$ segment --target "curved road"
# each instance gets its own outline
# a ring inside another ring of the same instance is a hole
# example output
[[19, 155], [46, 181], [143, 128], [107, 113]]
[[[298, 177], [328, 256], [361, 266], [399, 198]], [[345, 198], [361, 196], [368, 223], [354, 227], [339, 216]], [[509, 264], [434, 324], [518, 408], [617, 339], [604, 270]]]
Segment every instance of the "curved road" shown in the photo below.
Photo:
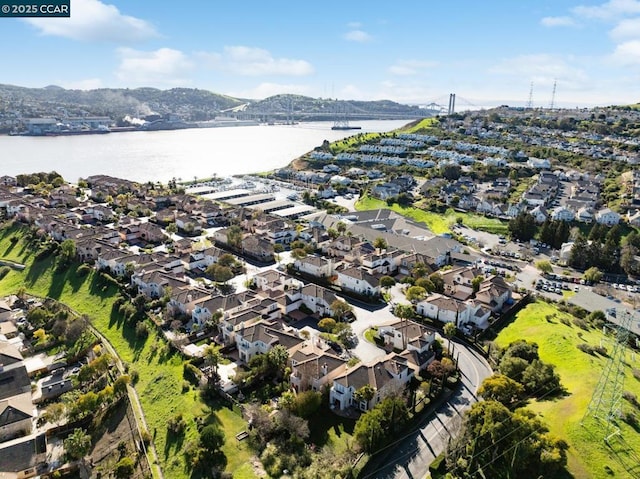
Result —
[[[362, 472], [362, 478], [408, 479], [420, 479], [424, 478], [432, 461], [445, 450], [450, 437], [455, 434], [463, 412], [478, 400], [475, 393], [484, 379], [494, 373], [485, 358], [468, 345], [458, 340], [453, 340], [453, 355], [458, 359], [461, 376], [460, 386], [449, 399], [440, 404], [433, 413], [423, 419], [416, 429], [405, 436], [398, 438], [367, 465]], [[353, 351], [363, 362], [367, 363], [384, 356], [385, 352], [364, 339], [364, 333], [369, 327], [385, 324], [397, 319], [390, 311], [389, 304], [382, 307], [374, 307], [352, 300], [348, 300], [353, 307], [357, 320], [352, 323], [352, 328], [358, 337], [358, 344]], [[402, 293], [394, 288], [391, 295], [400, 299]]]

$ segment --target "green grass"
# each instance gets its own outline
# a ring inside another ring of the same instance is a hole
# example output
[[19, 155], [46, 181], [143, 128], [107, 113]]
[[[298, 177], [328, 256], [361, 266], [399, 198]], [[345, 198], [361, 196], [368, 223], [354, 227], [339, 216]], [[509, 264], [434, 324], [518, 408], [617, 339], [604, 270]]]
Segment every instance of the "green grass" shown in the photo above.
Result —
[[439, 120], [433, 116], [429, 118], [425, 118], [416, 122], [414, 122], [406, 127], [400, 128], [399, 131], [403, 133], [423, 133], [428, 132], [439, 124]]
[[508, 224], [496, 218], [492, 218], [486, 217], [472, 213], [461, 212], [457, 212], [452, 209], [447, 209], [444, 215], [440, 213], [428, 211], [415, 207], [404, 207], [395, 203], [391, 206], [387, 205], [386, 201], [380, 200], [367, 195], [357, 201], [355, 206], [358, 211], [372, 210], [381, 208], [390, 209], [398, 213], [408, 217], [415, 221], [425, 223], [433, 233], [438, 234], [451, 232], [451, 227], [456, 221], [458, 217], [462, 218], [463, 224], [473, 229], [478, 230], [486, 231], [497, 234], [504, 234], [508, 232]]
[[335, 142], [331, 144], [330, 148], [333, 155], [347, 151], [351, 151], [358, 148], [360, 145], [377, 140], [385, 136], [385, 133], [360, 133]]
[[[604, 336], [600, 330], [583, 330], [574, 325], [563, 324], [560, 319], [571, 320], [571, 316], [558, 310], [556, 306], [541, 302], [529, 305], [517, 314], [515, 320], [498, 335], [496, 342], [503, 347], [520, 338], [535, 342], [539, 345], [539, 353], [542, 360], [555, 365], [567, 394], [550, 400], [532, 402], [529, 407], [541, 415], [553, 434], [566, 440], [570, 446], [568, 453], [569, 469], [576, 479], [622, 477], [632, 477], [621, 462], [628, 463], [633, 460], [628, 451], [640, 451], [640, 434], [626, 423], [619, 421], [626, 446], [614, 440], [611, 448], [607, 447], [602, 439], [594, 435], [595, 427], [588, 421], [587, 427], [580, 425], [607, 359], [600, 356], [591, 356], [577, 349], [576, 345], [585, 342], [593, 346], [603, 344], [611, 351], [611, 338]], [[640, 362], [628, 352], [624, 389], [640, 396], [640, 382], [631, 375], [631, 368], [640, 368]], [[631, 405], [623, 400], [623, 408], [630, 409]], [[613, 474], [606, 473], [605, 467], [611, 468]]]
[[[22, 238], [25, 230], [18, 228], [0, 230], [0, 258], [27, 263], [27, 268], [20, 272], [12, 270], [0, 283], [0, 296], [13, 293], [23, 286], [32, 294], [54, 298], [68, 305], [81, 314], [88, 314], [93, 324], [115, 348], [122, 360], [139, 373], [139, 380], [136, 386], [165, 477], [178, 479], [190, 477], [184, 466], [183, 447], [198, 436], [194, 418], [207, 415], [209, 411], [194, 388], [182, 393], [183, 375], [183, 360], [178, 354], [170, 352], [154, 328], [150, 328], [150, 334], [145, 341], [138, 341], [132, 328], [124, 324], [118, 314], [111, 309], [117, 292], [115, 286], [103, 287], [94, 271], [82, 278], [75, 274], [76, 265], [63, 272], [54, 272], [52, 257], [34, 263], [32, 255], [33, 251]], [[229, 471], [242, 471], [238, 477], [249, 478], [255, 477], [252, 470], [245, 470], [252, 453], [246, 448], [236, 448], [234, 435], [246, 426], [242, 418], [227, 408], [218, 408], [209, 420], [219, 420], [225, 429], [226, 441], [223, 451], [227, 456]], [[167, 436], [167, 421], [177, 413], [182, 413], [188, 426], [184, 438], [173, 438]], [[21, 239], [15, 243], [10, 242], [12, 235]]]

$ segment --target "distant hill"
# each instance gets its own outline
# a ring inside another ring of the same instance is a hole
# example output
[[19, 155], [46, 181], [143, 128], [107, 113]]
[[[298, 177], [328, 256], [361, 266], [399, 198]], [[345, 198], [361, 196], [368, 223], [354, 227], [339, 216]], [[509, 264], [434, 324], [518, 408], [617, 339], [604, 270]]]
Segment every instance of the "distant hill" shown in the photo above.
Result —
[[176, 114], [186, 120], [196, 121], [210, 119], [230, 111], [238, 112], [267, 119], [291, 118], [296, 120], [323, 119], [333, 119], [343, 116], [354, 118], [402, 117], [406, 118], [428, 116], [428, 112], [417, 107], [405, 105], [386, 100], [376, 101], [347, 101], [327, 99], [318, 99], [297, 95], [278, 95], [262, 100], [251, 100], [231, 97], [200, 89], [180, 88], [161, 90], [157, 88], [72, 90], [53, 85], [42, 88], [31, 88], [0, 84], [0, 122], [18, 118], [78, 116], [88, 115], [107, 116], [119, 121], [126, 116], [141, 117], [152, 114]]
[[321, 119], [328, 120], [339, 119], [343, 117], [350, 118], [369, 118], [383, 116], [390, 118], [397, 117], [410, 118], [428, 116], [429, 112], [416, 106], [405, 105], [388, 100], [370, 101], [342, 100], [327, 99], [288, 94], [283, 94], [270, 97], [263, 100], [248, 103], [245, 109], [246, 112], [279, 113], [275, 116], [284, 116], [289, 113], [298, 120]]

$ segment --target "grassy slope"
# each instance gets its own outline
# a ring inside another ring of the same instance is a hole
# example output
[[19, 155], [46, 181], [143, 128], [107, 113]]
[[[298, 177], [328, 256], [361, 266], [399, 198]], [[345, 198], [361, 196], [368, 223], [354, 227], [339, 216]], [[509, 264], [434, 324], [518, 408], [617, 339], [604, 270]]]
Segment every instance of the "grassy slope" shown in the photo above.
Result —
[[[530, 407], [542, 415], [552, 433], [567, 440], [570, 445], [569, 456], [569, 469], [577, 479], [622, 477], [631, 477], [602, 440], [592, 436], [593, 427], [586, 428], [580, 425], [606, 360], [600, 356], [592, 356], [577, 350], [576, 345], [583, 342], [596, 346], [602, 341], [611, 350], [610, 338], [605, 338], [600, 330], [583, 331], [574, 325], [568, 326], [558, 320], [563, 317], [571, 319], [570, 315], [560, 312], [555, 306], [540, 302], [528, 306], [517, 315], [516, 319], [499, 334], [496, 342], [502, 347], [517, 339], [525, 339], [538, 343], [541, 360], [555, 365], [568, 394], [556, 399], [532, 403]], [[631, 367], [640, 368], [640, 362], [627, 353], [627, 362], [631, 365], [626, 368], [625, 389], [640, 396], [640, 382], [631, 376]], [[640, 435], [632, 428], [621, 421], [623, 436], [635, 451], [640, 450]], [[623, 452], [620, 456], [624, 462], [628, 462], [633, 459]], [[621, 450], [620, 444], [614, 442], [613, 450]], [[550, 322], [546, 320], [547, 315], [556, 315]], [[631, 408], [628, 402], [624, 401], [623, 407], [627, 409]], [[614, 474], [606, 472], [605, 467], [609, 467]]]
[[[0, 230], [0, 258], [26, 263], [29, 267], [23, 272], [11, 271], [0, 283], [0, 296], [12, 293], [23, 285], [29, 292], [41, 296], [49, 296], [67, 304], [79, 312], [88, 314], [96, 328], [102, 332], [118, 352], [122, 359], [139, 372], [140, 378], [136, 388], [140, 396], [149, 428], [154, 440], [165, 477], [176, 478], [190, 477], [185, 470], [181, 450], [188, 441], [197, 437], [196, 426], [192, 418], [208, 414], [208, 410], [194, 389], [182, 394], [183, 374], [181, 357], [174, 354], [162, 354], [164, 342], [152, 328], [147, 341], [139, 342], [130, 328], [123, 328], [117, 314], [112, 314], [112, 305], [116, 291], [113, 287], [104, 290], [98, 287], [93, 273], [83, 278], [78, 278], [73, 269], [61, 274], [53, 274], [51, 258], [33, 264], [32, 252], [21, 240], [12, 245], [10, 236], [22, 237], [21, 233], [15, 230]], [[255, 477], [249, 464], [250, 452], [246, 447], [237, 448], [234, 435], [246, 427], [242, 418], [226, 408], [220, 408], [209, 420], [220, 421], [225, 428], [227, 439], [223, 451], [227, 457], [229, 470], [234, 472], [234, 477], [248, 478]], [[182, 412], [188, 427], [184, 440], [167, 437], [167, 420], [178, 412]]]
[[367, 195], [357, 201], [355, 206], [358, 211], [363, 211], [381, 208], [391, 209], [416, 221], [425, 223], [435, 234], [440, 234], [452, 231], [450, 227], [455, 223], [457, 217], [463, 218], [463, 223], [467, 226], [473, 229], [482, 230], [502, 234], [508, 232], [508, 227], [507, 223], [495, 218], [490, 218], [470, 213], [464, 213], [456, 212], [449, 208], [444, 215], [437, 213], [420, 209], [415, 207], [402, 207], [396, 203], [389, 207], [386, 202]]

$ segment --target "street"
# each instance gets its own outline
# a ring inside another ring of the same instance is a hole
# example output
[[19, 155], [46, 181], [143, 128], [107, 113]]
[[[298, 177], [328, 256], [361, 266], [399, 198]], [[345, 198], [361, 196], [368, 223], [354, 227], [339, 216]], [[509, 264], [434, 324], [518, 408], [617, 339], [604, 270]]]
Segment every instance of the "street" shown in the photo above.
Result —
[[432, 414], [423, 420], [418, 429], [400, 438], [389, 446], [382, 453], [383, 459], [375, 460], [370, 464], [377, 464], [373, 470], [364, 469], [362, 478], [407, 479], [417, 479], [425, 476], [432, 461], [445, 450], [450, 437], [455, 434], [459, 426], [464, 411], [478, 400], [475, 393], [483, 380], [492, 374], [491, 368], [484, 358], [472, 349], [457, 341], [454, 341], [454, 356], [458, 356], [461, 375], [461, 384], [457, 391]]

